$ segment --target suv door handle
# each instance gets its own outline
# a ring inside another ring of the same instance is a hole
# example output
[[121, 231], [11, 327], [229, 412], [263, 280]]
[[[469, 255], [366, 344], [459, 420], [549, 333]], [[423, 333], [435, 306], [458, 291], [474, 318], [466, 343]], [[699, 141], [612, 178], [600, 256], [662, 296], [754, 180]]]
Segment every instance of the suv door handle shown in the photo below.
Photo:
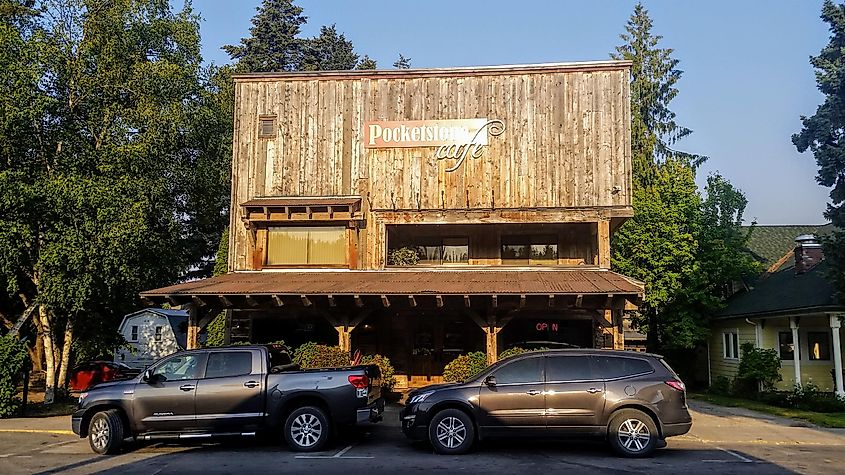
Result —
[[598, 388], [590, 388], [586, 391], [589, 393], [593, 394], [601, 392], [602, 390]]
[[258, 382], [254, 381], [248, 381], [243, 384], [243, 385], [248, 388], [253, 388], [258, 386], [259, 384]]
[[194, 390], [196, 386], [192, 384], [186, 384], [181, 386], [178, 388], [182, 391], [189, 391]]
[[541, 391], [532, 389], [532, 390], [527, 391], [526, 394], [533, 396], [541, 394]]

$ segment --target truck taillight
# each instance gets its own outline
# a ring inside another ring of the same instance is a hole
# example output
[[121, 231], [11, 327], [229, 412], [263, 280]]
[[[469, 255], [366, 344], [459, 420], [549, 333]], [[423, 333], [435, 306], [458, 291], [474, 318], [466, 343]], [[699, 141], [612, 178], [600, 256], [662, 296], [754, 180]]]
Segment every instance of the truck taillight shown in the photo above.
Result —
[[369, 384], [369, 380], [368, 376], [364, 375], [349, 375], [348, 378], [349, 383], [353, 385], [356, 389], [363, 389], [367, 388]]

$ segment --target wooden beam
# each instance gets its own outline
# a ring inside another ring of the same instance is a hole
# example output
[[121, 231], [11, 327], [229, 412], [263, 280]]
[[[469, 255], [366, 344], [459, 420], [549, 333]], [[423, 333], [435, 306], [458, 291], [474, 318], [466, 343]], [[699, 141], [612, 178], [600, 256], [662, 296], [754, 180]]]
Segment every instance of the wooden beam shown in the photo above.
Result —
[[611, 264], [610, 247], [610, 219], [602, 219], [597, 222], [597, 232], [598, 265], [602, 268], [609, 269]]
[[520, 295], [520, 301], [519, 306], [520, 308], [524, 308], [526, 305], [526, 301], [527, 299], [525, 294], [521, 294], [523, 295]]
[[326, 297], [328, 298], [329, 306], [332, 307], [336, 307], [336, 303], [335, 299], [332, 294], [330, 294]]
[[282, 299], [279, 295], [275, 294], [273, 294], [272, 297], [272, 299], [275, 305], [279, 307], [285, 306], [284, 305], [284, 303]]
[[251, 295], [245, 295], [246, 302], [252, 307], [258, 307], [259, 305], [258, 301]]
[[436, 295], [435, 297], [436, 301], [436, 305], [438, 308], [442, 308], [444, 305], [444, 303], [442, 295]]
[[205, 307], [207, 304], [201, 297], [197, 295], [192, 295], [191, 298], [192, 302], [199, 307]]
[[198, 328], [200, 332], [215, 318], [220, 314], [220, 309], [209, 309], [198, 323]]
[[408, 295], [409, 305], [412, 307], [416, 307], [417, 305], [417, 303], [414, 296], [412, 295]]
[[498, 299], [496, 294], [494, 294], [491, 296], [492, 304], [492, 308], [496, 309], [498, 306]]
[[308, 307], [312, 306], [312, 303], [306, 295], [300, 295], [303, 306]]
[[182, 304], [178, 301], [174, 295], [167, 295], [166, 298], [170, 305], [175, 306], [181, 306]]
[[582, 307], [583, 299], [583, 294], [578, 294], [576, 297], [575, 303], [575, 307], [579, 307], [578, 308]]
[[470, 308], [471, 306], [471, 302], [470, 297], [469, 295], [465, 295], [463, 296], [465, 307]]
[[486, 321], [485, 323], [477, 313], [469, 310], [466, 314], [482, 329], [486, 332], [489, 331], [490, 326]]
[[354, 295], [354, 298], [356, 306], [360, 308], [364, 307], [364, 304], [360, 296], [361, 295]]
[[606, 298], [604, 308], [607, 309], [613, 308], [612, 307], [614, 295], [609, 293]]
[[224, 295], [217, 295], [218, 298], [224, 307], [232, 307], [234, 306], [232, 302]]
[[143, 305], [147, 306], [151, 306], [155, 305], [155, 302], [149, 298], [145, 296], [141, 296], [140, 299]]
[[384, 307], [387, 308], [390, 306], [390, 302], [387, 296], [388, 295], [381, 295], [381, 300]]

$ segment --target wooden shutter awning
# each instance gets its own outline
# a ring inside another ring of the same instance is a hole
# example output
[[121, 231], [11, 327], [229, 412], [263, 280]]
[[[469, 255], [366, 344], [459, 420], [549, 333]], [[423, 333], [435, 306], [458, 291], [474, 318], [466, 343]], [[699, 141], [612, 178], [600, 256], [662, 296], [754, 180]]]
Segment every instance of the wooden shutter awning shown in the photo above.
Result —
[[248, 225], [253, 223], [327, 221], [342, 221], [363, 220], [361, 209], [361, 198], [356, 196], [347, 196], [345, 197], [260, 197], [241, 203], [243, 220]]

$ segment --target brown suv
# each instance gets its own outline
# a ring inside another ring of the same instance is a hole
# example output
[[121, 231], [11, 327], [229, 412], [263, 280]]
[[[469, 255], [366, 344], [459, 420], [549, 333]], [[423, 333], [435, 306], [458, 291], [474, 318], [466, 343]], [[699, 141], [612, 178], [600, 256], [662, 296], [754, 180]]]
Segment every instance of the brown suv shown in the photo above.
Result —
[[430, 441], [436, 452], [443, 454], [459, 454], [467, 452], [476, 440], [498, 436], [568, 436], [605, 438], [619, 455], [633, 457], [648, 456], [669, 437], [689, 432], [692, 422], [686, 404], [684, 384], [659, 355], [605, 350], [551, 350], [527, 353], [500, 361], [465, 382], [429, 386], [411, 392], [400, 415], [403, 430], [409, 438]]

